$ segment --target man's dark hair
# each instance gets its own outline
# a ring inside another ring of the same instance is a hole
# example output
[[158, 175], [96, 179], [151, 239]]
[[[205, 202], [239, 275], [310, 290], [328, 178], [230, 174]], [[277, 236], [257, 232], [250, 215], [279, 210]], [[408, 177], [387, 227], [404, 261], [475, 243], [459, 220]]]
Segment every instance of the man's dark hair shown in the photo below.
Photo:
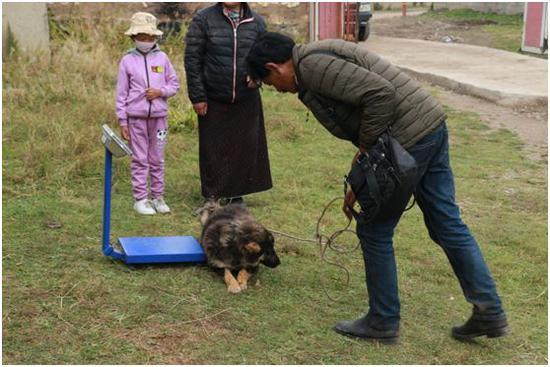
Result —
[[258, 37], [258, 38], [252, 47], [247, 58], [249, 76], [254, 80], [261, 80], [269, 75], [269, 70], [265, 68], [265, 64], [270, 62], [278, 64], [282, 64], [292, 58], [292, 50], [296, 43], [290, 38], [281, 34], [272, 32], [267, 32]]

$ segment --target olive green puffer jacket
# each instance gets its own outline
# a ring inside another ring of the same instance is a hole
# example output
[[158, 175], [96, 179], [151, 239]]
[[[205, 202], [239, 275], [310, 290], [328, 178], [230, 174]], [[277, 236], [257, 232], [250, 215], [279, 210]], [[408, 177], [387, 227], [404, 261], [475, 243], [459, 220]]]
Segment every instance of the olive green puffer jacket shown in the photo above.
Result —
[[439, 102], [428, 93], [415, 81], [401, 70], [368, 49], [368, 45], [361, 45], [341, 40], [325, 40], [304, 45], [296, 45], [293, 50], [293, 62], [296, 73], [300, 100], [308, 107], [319, 121], [334, 135], [340, 138], [351, 141], [357, 146], [361, 145], [367, 149], [373, 146], [378, 136], [390, 125], [394, 137], [406, 148], [413, 146], [420, 139], [436, 129], [446, 116]]

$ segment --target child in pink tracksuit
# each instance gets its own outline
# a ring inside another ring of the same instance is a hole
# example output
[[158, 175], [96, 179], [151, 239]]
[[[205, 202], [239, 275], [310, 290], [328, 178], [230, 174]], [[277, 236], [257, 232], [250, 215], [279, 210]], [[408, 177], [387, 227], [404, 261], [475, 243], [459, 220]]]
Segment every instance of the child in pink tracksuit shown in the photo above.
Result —
[[[169, 213], [170, 209], [163, 199], [164, 187], [164, 150], [167, 139], [168, 126], [167, 122], [168, 106], [167, 99], [175, 95], [179, 88], [179, 82], [168, 56], [160, 50], [156, 43], [162, 32], [157, 29], [157, 20], [152, 14], [139, 12], [132, 16], [130, 28], [124, 33], [133, 39], [136, 47], [128, 51], [122, 58], [119, 65], [116, 102], [116, 113], [120, 123], [121, 135], [129, 141], [133, 153], [131, 165], [133, 194], [135, 200], [134, 209], [140, 214], [148, 215], [157, 213]], [[148, 177], [150, 181], [151, 200], [150, 201], [147, 186]]]

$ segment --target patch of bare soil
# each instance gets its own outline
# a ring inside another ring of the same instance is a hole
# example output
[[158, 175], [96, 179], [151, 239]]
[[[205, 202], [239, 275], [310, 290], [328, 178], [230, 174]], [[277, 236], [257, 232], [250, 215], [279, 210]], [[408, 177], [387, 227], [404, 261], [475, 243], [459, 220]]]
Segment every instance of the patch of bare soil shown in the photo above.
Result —
[[164, 324], [156, 322], [152, 322], [135, 328], [122, 330], [118, 333], [117, 337], [126, 342], [130, 342], [136, 346], [139, 350], [144, 351], [146, 355], [151, 356], [151, 360], [142, 362], [148, 364], [204, 364], [206, 361], [202, 358], [203, 346], [210, 340], [227, 338], [230, 335], [229, 326], [213, 317], [184, 321], [174, 324]]
[[409, 16], [385, 17], [377, 18], [373, 15], [371, 29], [371, 33], [381, 36], [412, 39], [419, 39], [431, 41], [441, 41], [447, 37], [456, 42], [488, 47], [491, 47], [492, 41], [492, 35], [483, 31], [482, 25], [491, 24], [492, 21], [479, 21], [447, 22], [442, 21], [420, 16]]

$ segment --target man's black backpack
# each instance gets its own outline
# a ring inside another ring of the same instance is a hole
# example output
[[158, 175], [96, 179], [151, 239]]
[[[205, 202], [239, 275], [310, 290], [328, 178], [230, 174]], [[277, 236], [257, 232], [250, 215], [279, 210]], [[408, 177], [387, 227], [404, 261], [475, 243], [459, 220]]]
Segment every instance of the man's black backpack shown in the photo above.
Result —
[[389, 129], [380, 136], [372, 149], [366, 154], [361, 154], [349, 173], [345, 178], [345, 191], [347, 191], [347, 184], [349, 184], [356, 197], [362, 211], [358, 214], [354, 209], [350, 208], [356, 220], [369, 223], [376, 219], [381, 220], [396, 217], [404, 211], [409, 200], [413, 193], [418, 169], [416, 161], [391, 134], [391, 130]]

